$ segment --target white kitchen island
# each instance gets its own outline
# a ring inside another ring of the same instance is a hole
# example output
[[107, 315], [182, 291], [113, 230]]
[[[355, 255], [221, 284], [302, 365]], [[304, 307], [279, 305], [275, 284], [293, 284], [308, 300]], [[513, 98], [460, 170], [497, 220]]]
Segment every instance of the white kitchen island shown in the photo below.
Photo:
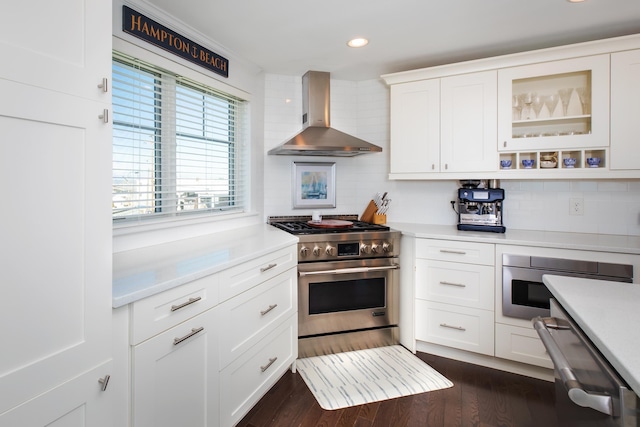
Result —
[[629, 386], [637, 393], [640, 389], [640, 324], [640, 285], [634, 284], [548, 275], [544, 275], [543, 281], [556, 299]]

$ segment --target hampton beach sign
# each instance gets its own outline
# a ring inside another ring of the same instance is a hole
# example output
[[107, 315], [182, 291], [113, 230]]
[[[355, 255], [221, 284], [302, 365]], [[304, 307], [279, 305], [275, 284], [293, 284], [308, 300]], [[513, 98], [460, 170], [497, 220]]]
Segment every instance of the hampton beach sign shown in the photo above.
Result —
[[168, 28], [126, 6], [123, 6], [123, 20], [122, 27], [123, 31], [146, 41], [186, 60], [206, 68], [224, 77], [228, 77], [229, 69], [229, 63], [227, 59], [196, 43]]

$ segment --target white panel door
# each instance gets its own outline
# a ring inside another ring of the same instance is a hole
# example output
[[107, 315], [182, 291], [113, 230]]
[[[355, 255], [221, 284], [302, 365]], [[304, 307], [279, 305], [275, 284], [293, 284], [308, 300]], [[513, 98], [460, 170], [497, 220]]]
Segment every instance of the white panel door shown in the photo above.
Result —
[[133, 347], [132, 372], [133, 415], [135, 427], [175, 427], [179, 426], [200, 427], [214, 427], [219, 425], [219, 404], [218, 383], [219, 373], [218, 336], [216, 330], [219, 326], [217, 307], [211, 309], [144, 342]]
[[112, 7], [110, 1], [98, 0], [31, 0], [8, 2], [4, 3], [0, 15], [0, 78], [11, 80], [96, 100], [110, 100], [110, 92], [102, 92], [97, 86], [103, 78], [110, 78], [111, 60], [111, 23]]
[[[3, 202], [0, 217], [2, 228], [0, 267], [2, 299], [0, 314], [0, 335], [4, 341], [0, 353], [0, 414], [29, 400], [32, 413], [47, 411], [48, 393], [56, 397], [55, 389], [63, 384], [76, 384], [88, 399], [93, 396], [94, 382], [86, 389], [84, 381], [71, 381], [111, 359], [111, 125], [98, 118], [110, 107], [111, 93], [98, 88], [103, 77], [111, 78], [111, 2], [86, 0], [34, 1], [5, 3], [0, 14], [0, 190]], [[26, 421], [17, 425], [34, 425]]]
[[640, 98], [640, 50], [635, 50], [611, 54], [611, 123], [610, 158], [609, 169], [640, 169], [638, 162], [640, 158], [640, 145], [638, 141], [639, 128], [638, 123], [638, 102]]
[[498, 165], [497, 142], [497, 71], [492, 71], [442, 78], [441, 83], [441, 172], [462, 172], [495, 171]]
[[0, 215], [3, 230], [0, 242], [0, 271], [2, 275], [2, 309], [0, 313], [0, 334], [4, 343], [0, 352], [0, 413], [110, 359], [111, 285], [111, 253], [110, 182], [111, 128], [97, 118], [104, 104], [0, 79], [0, 183], [3, 205]]
[[435, 79], [398, 84], [391, 86], [391, 117], [390, 154], [390, 174], [433, 172], [440, 172], [440, 79]]
[[113, 410], [110, 396], [113, 392], [107, 382], [107, 389], [103, 392], [102, 385], [99, 380], [105, 380], [105, 374], [112, 371], [112, 361], [106, 363], [57, 387], [51, 391], [35, 398], [5, 413], [0, 416], [0, 427], [113, 427], [111, 420], [111, 414]]

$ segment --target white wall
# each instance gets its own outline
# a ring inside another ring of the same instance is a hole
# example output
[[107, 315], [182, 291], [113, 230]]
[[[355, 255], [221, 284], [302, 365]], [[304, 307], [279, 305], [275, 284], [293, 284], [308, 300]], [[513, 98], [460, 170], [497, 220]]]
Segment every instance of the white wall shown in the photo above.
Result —
[[[393, 203], [387, 215], [390, 222], [420, 222], [455, 225], [457, 217], [449, 202], [455, 199], [458, 186], [458, 181], [387, 181], [389, 144], [389, 108], [388, 89], [382, 81], [374, 80], [358, 82], [342, 81], [331, 79], [331, 126], [383, 147], [381, 154], [367, 154], [351, 158], [272, 156], [265, 156], [264, 215], [309, 215], [311, 210], [293, 210], [291, 198], [291, 166], [293, 161], [336, 161], [337, 177], [337, 208], [324, 210], [325, 214], [334, 213], [361, 214], [372, 196], [377, 191], [388, 191]], [[640, 235], [640, 180], [623, 181], [615, 180], [511, 181], [502, 180], [501, 186], [507, 192], [504, 207], [506, 228], [535, 230]], [[301, 76], [265, 75], [265, 131], [264, 152], [281, 143], [301, 129]], [[581, 197], [584, 201], [584, 216], [569, 216], [569, 200]]]

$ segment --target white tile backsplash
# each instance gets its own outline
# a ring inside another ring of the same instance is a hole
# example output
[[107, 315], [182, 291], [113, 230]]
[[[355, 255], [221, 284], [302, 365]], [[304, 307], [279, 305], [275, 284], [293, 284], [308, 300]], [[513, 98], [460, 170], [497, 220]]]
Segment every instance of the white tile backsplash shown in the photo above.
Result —
[[[331, 123], [333, 127], [383, 147], [383, 153], [367, 154], [350, 158], [283, 156], [265, 156], [264, 176], [265, 200], [264, 215], [310, 215], [311, 210], [293, 210], [291, 197], [292, 161], [327, 161], [336, 163], [337, 186], [336, 193], [337, 205], [335, 209], [324, 209], [325, 214], [361, 214], [375, 192], [388, 192], [393, 204], [387, 214], [389, 221], [455, 225], [458, 219], [449, 202], [457, 197], [458, 181], [388, 181], [389, 145], [389, 95], [387, 86], [380, 80], [356, 82], [331, 79]], [[501, 187], [505, 189], [504, 215], [507, 228], [531, 230], [640, 235], [640, 180], [579, 180], [527, 181], [501, 181]], [[301, 129], [301, 76], [265, 75], [265, 152], [278, 145]], [[582, 198], [584, 202], [584, 216], [569, 215], [570, 198]]]

